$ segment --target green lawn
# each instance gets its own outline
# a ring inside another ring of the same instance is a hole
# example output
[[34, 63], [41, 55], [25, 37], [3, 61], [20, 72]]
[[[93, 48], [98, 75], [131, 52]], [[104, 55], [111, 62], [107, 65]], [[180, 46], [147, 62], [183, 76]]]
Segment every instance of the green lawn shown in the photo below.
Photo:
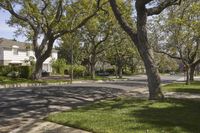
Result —
[[152, 101], [127, 98], [118, 99], [110, 100], [102, 102], [98, 102], [94, 104], [88, 106], [75, 109], [65, 112], [50, 115], [46, 120], [65, 125], [82, 129], [96, 133], [200, 133], [200, 102], [198, 101], [183, 100], [171, 99], [156, 102]]
[[68, 82], [65, 80], [33, 80], [21, 78], [13, 78], [2, 76], [0, 76], [0, 84], [10, 84], [25, 83], [49, 83], [64, 82]]
[[163, 90], [166, 91], [182, 92], [195, 93], [200, 93], [200, 81], [194, 81], [196, 82], [193, 82], [189, 85], [184, 84], [186, 83], [174, 83], [163, 86]]

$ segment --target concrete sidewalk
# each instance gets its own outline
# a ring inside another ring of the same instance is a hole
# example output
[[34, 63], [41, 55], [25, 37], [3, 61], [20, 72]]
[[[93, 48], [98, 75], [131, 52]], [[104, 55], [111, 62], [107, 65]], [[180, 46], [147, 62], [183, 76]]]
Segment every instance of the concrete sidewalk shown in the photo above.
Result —
[[24, 125], [21, 127], [10, 132], [11, 133], [91, 133], [89, 132], [78, 129], [66, 126], [60, 125], [55, 123], [44, 121], [33, 121], [31, 126], [33, 127], [31, 128], [29, 128], [29, 125], [31, 124]]

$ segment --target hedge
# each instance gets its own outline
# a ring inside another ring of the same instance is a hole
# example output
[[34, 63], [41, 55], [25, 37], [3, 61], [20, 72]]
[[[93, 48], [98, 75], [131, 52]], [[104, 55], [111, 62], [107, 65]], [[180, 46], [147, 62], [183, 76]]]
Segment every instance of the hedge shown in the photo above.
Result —
[[[84, 66], [80, 65], [74, 65], [73, 67], [73, 71], [74, 77], [83, 77], [85, 75], [86, 69]], [[71, 72], [71, 65], [67, 65], [65, 70], [65, 74], [69, 74], [70, 76]]]
[[[0, 66], [0, 76], [6, 76], [11, 75], [12, 78], [12, 75], [15, 77], [16, 76], [12, 74], [13, 73], [19, 73], [19, 77], [22, 78], [27, 78], [25, 79], [30, 78], [32, 71], [30, 66]], [[10, 72], [11, 74], [9, 74]]]

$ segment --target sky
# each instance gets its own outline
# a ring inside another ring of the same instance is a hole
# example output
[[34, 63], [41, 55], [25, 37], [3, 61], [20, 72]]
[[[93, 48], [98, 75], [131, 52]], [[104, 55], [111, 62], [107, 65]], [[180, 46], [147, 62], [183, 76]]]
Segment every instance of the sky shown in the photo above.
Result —
[[17, 41], [25, 42], [26, 40], [27, 39], [23, 36], [20, 36], [16, 37], [14, 33], [16, 29], [17, 28], [11, 27], [7, 24], [6, 23], [9, 19], [10, 18], [10, 14], [6, 11], [2, 10], [0, 10], [0, 38], [13, 39], [15, 38]]

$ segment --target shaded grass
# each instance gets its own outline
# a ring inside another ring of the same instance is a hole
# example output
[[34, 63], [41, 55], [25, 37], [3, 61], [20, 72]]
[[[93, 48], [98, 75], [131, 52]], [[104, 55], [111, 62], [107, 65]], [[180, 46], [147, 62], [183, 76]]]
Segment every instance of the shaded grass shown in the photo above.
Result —
[[13, 78], [2, 76], [0, 76], [0, 84], [11, 84], [26, 83], [45, 83], [43, 84], [47, 83], [51, 83], [64, 82], [68, 82], [65, 80], [33, 80], [21, 78]]
[[200, 133], [200, 101], [196, 101], [171, 99], [161, 101], [155, 101], [157, 102], [152, 101], [126, 98], [117, 99], [100, 102], [98, 102], [88, 106], [75, 109], [65, 112], [54, 114], [47, 117], [46, 120], [65, 125], [73, 127], [82, 129], [96, 133], [134, 133], [132, 132], [141, 133], [147, 133], [145, 132], [152, 133]]
[[194, 81], [196, 82], [193, 82], [189, 85], [184, 84], [186, 83], [174, 83], [163, 86], [163, 90], [166, 91], [180, 92], [195, 93], [200, 93], [200, 81]]

